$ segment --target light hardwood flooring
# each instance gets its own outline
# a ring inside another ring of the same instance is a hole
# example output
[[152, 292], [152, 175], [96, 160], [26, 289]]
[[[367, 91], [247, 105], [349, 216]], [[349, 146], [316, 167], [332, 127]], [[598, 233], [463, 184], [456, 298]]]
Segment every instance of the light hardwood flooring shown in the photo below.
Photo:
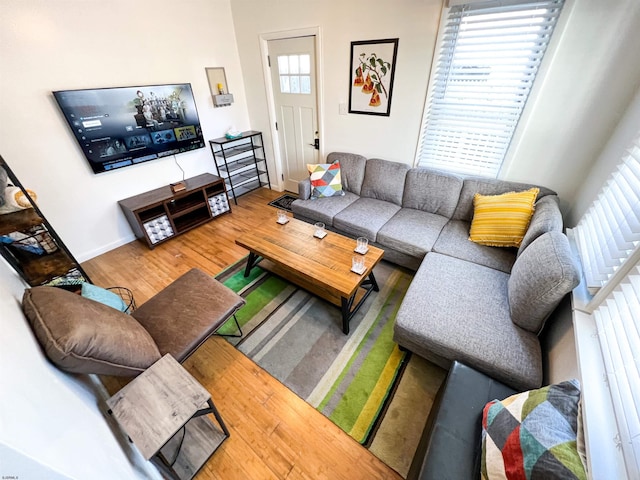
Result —
[[[220, 337], [214, 337], [203, 344], [183, 365], [210, 393], [230, 431], [231, 435], [205, 465], [196, 478], [200, 480], [327, 479], [345, 480], [370, 479], [402, 479], [399, 475], [300, 398]], [[282, 193], [261, 189], [240, 198], [238, 206], [232, 205], [232, 212], [152, 249], [137, 240], [83, 263], [83, 267], [97, 286], [123, 286], [132, 290], [137, 303], [141, 304], [192, 267], [197, 267], [212, 275], [245, 256], [248, 252], [234, 243], [236, 237], [264, 221], [275, 221], [276, 210], [266, 204]], [[111, 395], [126, 384], [128, 380], [103, 376], [103, 382]]]

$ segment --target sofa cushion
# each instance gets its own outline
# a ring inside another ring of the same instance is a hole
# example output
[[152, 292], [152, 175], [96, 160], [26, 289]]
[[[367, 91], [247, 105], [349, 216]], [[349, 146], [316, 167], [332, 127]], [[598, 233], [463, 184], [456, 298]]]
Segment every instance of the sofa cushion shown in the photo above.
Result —
[[517, 257], [526, 249], [528, 245], [541, 235], [550, 231], [563, 232], [563, 221], [558, 202], [558, 197], [555, 195], [548, 195], [539, 199], [535, 204], [535, 210], [526, 233], [518, 250]]
[[339, 161], [341, 166], [341, 173], [343, 189], [356, 194], [356, 195], [360, 195], [365, 172], [365, 167], [367, 159], [364, 156], [355, 154], [339, 152], [332, 152], [327, 157], [327, 163], [332, 163], [335, 161]]
[[369, 159], [366, 164], [364, 180], [361, 191], [361, 196], [391, 202], [399, 206], [402, 205], [406, 174], [410, 167], [406, 164], [379, 159]]
[[228, 287], [201, 270], [192, 268], [159, 292], [137, 309], [132, 314], [149, 333], [156, 343], [162, 354], [170, 353], [180, 364], [190, 355], [233, 315], [246, 301]]
[[585, 469], [576, 447], [580, 391], [577, 379], [551, 385], [535, 390], [513, 395], [503, 400], [493, 400], [484, 407], [482, 418], [482, 452], [481, 473], [484, 480], [501, 480], [509, 478], [552, 479], [587, 479]]
[[413, 168], [407, 172], [403, 197], [402, 206], [408, 208], [416, 209], [450, 218], [454, 213], [459, 197], [463, 182], [462, 178], [449, 174], [425, 168]]
[[469, 240], [469, 234], [470, 226], [469, 222], [457, 220], [450, 220], [443, 229], [432, 249], [435, 252], [451, 256], [499, 270], [503, 272], [509, 273], [516, 257], [516, 248], [500, 248], [481, 245], [473, 242]]
[[509, 192], [498, 195], [483, 195], [478, 193], [474, 197], [474, 215], [471, 223], [469, 240], [483, 245], [501, 247], [519, 247], [526, 232], [533, 213], [533, 205], [539, 191], [537, 187], [525, 191], [517, 192]]
[[512, 320], [518, 326], [536, 334], [540, 332], [546, 319], [557, 306], [564, 296], [577, 286], [580, 280], [580, 271], [570, 247], [567, 237], [563, 234], [558, 232], [548, 232], [533, 241], [514, 263], [508, 285], [508, 296]]
[[40, 286], [25, 290], [22, 302], [22, 308], [48, 358], [56, 365], [62, 369], [70, 372], [128, 376], [134, 376], [142, 372], [161, 357], [158, 347], [147, 331], [131, 316], [105, 305], [65, 290], [54, 287]]
[[322, 164], [307, 164], [307, 169], [309, 173], [311, 185], [312, 185], [311, 198], [320, 198], [338, 196], [344, 195], [341, 180], [340, 162], [336, 161], [332, 163]]
[[449, 218], [423, 211], [409, 208], [402, 208], [378, 231], [376, 242], [382, 246], [390, 248], [409, 255], [421, 258], [431, 250], [440, 233], [447, 222]]
[[537, 197], [538, 199], [551, 194], [555, 195], [555, 192], [545, 187], [539, 187], [536, 185], [505, 181], [496, 179], [477, 177], [467, 177], [464, 180], [458, 204], [452, 218], [458, 220], [472, 221], [473, 213], [473, 199], [476, 193], [487, 195], [498, 195], [506, 192], [527, 190], [534, 187], [541, 188]]
[[348, 191], [344, 191], [345, 195], [323, 198], [303, 200], [297, 199], [291, 203], [292, 210], [295, 215], [307, 218], [311, 220], [324, 222], [326, 226], [332, 226], [335, 215], [360, 198], [357, 195]]
[[376, 241], [377, 233], [381, 228], [387, 222], [400, 210], [400, 206], [389, 202], [372, 198], [360, 198], [335, 215], [333, 219], [333, 226], [347, 235], [354, 237], [367, 237], [370, 242]]
[[427, 359], [431, 353], [450, 361], [458, 360], [519, 390], [538, 388], [542, 381], [542, 363], [539, 339], [535, 334], [520, 328], [511, 321], [507, 296], [508, 274], [476, 264], [431, 252], [426, 255], [407, 292], [397, 315], [394, 327], [394, 341]]

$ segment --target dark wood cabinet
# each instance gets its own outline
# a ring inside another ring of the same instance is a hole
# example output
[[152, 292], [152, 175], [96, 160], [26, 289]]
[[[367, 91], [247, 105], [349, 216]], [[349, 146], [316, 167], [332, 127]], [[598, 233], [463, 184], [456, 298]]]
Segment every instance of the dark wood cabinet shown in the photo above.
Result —
[[185, 190], [174, 193], [168, 185], [122, 200], [118, 202], [134, 232], [136, 237], [146, 242], [150, 248], [160, 243], [205, 223], [220, 215], [231, 211], [230, 206], [223, 179], [213, 174], [206, 173], [185, 180]]

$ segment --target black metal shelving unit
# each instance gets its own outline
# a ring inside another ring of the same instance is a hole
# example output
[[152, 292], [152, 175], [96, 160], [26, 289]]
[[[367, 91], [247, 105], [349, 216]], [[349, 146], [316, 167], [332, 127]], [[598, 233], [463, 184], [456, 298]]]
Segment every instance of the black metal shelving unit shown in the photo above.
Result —
[[224, 137], [217, 138], [209, 141], [216, 167], [218, 176], [224, 179], [228, 193], [230, 193], [236, 205], [238, 197], [264, 186], [271, 188], [269, 176], [265, 158], [262, 133], [258, 131], [244, 131], [240, 137], [231, 139]]

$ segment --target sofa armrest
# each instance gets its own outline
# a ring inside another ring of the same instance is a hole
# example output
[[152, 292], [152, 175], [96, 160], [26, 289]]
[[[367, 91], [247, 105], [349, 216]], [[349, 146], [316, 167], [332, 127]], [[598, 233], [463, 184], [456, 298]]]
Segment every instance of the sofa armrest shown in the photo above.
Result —
[[307, 200], [310, 198], [311, 194], [311, 183], [309, 178], [306, 178], [298, 182], [298, 198], [302, 200]]
[[480, 477], [481, 434], [482, 430], [481, 421], [483, 408], [490, 400], [503, 399], [517, 392], [516, 391], [485, 375], [455, 360], [447, 377], [437, 395], [407, 476], [407, 480], [470, 479]]

